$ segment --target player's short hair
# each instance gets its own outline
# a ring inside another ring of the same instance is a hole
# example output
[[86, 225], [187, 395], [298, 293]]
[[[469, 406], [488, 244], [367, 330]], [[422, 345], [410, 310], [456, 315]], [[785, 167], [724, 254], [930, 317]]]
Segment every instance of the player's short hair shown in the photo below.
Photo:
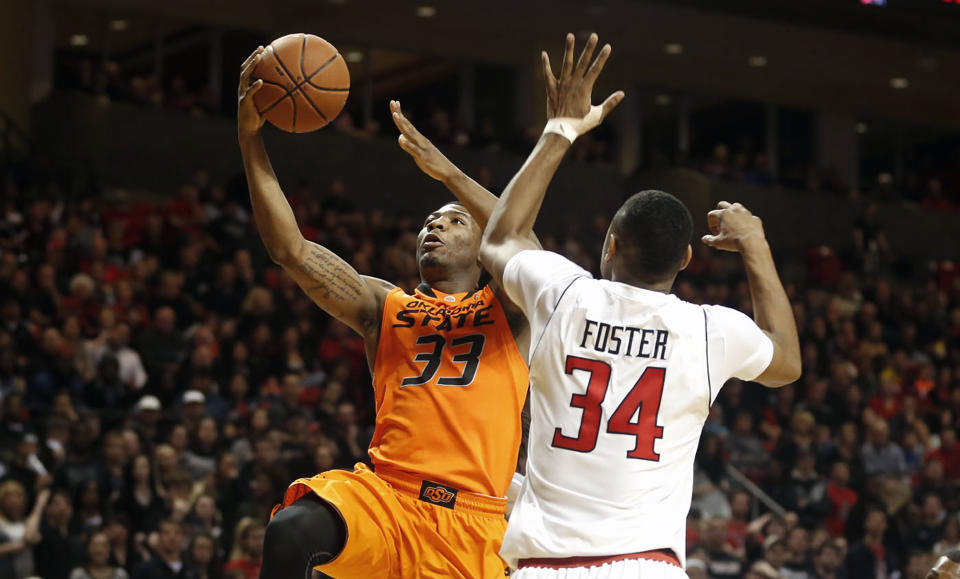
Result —
[[633, 274], [643, 281], [660, 281], [672, 277], [679, 270], [691, 240], [693, 224], [689, 211], [681, 201], [669, 193], [657, 190], [647, 190], [635, 194], [626, 200], [614, 216], [611, 229], [617, 240], [616, 250]]

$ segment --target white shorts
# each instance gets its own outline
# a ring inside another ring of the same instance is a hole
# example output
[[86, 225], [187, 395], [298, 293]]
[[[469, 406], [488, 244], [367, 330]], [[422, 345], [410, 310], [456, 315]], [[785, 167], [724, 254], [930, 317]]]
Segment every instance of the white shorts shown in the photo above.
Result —
[[687, 574], [679, 567], [668, 563], [643, 559], [630, 559], [589, 567], [579, 567], [555, 569], [540, 567], [524, 567], [515, 571], [511, 575], [511, 579], [687, 579]]

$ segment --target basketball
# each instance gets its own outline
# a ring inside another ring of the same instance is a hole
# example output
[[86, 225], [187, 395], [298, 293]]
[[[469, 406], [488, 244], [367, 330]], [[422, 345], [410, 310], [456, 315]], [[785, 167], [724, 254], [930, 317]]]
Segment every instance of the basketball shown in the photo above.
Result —
[[287, 35], [275, 40], [265, 49], [261, 60], [253, 72], [252, 78], [262, 80], [265, 86], [253, 97], [258, 110], [272, 124], [287, 132], [302, 133], [314, 131], [326, 126], [340, 113], [348, 96], [350, 84], [349, 72], [345, 61], [335, 47], [325, 40], [315, 35], [299, 33]]

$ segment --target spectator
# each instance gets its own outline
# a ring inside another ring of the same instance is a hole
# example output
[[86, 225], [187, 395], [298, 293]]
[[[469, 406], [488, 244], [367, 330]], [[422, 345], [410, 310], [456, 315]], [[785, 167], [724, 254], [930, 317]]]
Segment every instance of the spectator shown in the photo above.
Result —
[[827, 486], [825, 482], [816, 471], [816, 457], [812, 450], [807, 449], [799, 451], [795, 464], [797, 466], [791, 471], [784, 498], [784, 506], [789, 509], [798, 513], [801, 523], [806, 526], [812, 526], [831, 511], [830, 500], [826, 492]]
[[197, 572], [197, 579], [219, 579], [222, 575], [221, 570], [220, 557], [218, 556], [215, 538], [208, 534], [203, 532], [199, 532], [193, 536], [188, 549], [188, 562]]
[[233, 552], [224, 570], [238, 569], [243, 571], [247, 579], [258, 579], [262, 562], [262, 552], [265, 527], [251, 518], [244, 518], [239, 521], [234, 534], [234, 543]]
[[194, 536], [200, 533], [204, 534], [213, 539], [219, 538], [222, 532], [222, 516], [217, 507], [214, 497], [208, 494], [202, 494], [195, 498], [192, 509], [184, 521], [184, 528], [188, 536]]
[[727, 438], [726, 445], [729, 456], [730, 463], [754, 481], [761, 481], [766, 472], [770, 457], [762, 441], [754, 432], [753, 416], [745, 410], [737, 413], [732, 431]]
[[35, 562], [32, 549], [42, 541], [39, 530], [41, 515], [51, 493], [47, 490], [39, 493], [36, 502], [27, 516], [27, 496], [21, 484], [13, 480], [0, 484], [0, 571], [3, 571], [2, 576], [14, 579], [25, 579], [35, 574]]
[[919, 524], [911, 529], [912, 545], [915, 551], [931, 552], [935, 546], [942, 538], [947, 517], [947, 513], [940, 497], [934, 494], [929, 494], [923, 497]]
[[896, 478], [901, 478], [907, 474], [906, 465], [902, 449], [889, 439], [889, 428], [885, 420], [877, 419], [869, 426], [868, 440], [861, 449], [861, 458], [866, 476], [884, 476]]
[[825, 521], [826, 527], [833, 537], [845, 537], [847, 520], [850, 510], [858, 503], [858, 494], [848, 486], [849, 480], [849, 469], [846, 462], [839, 460], [834, 462], [831, 469], [830, 481], [825, 489], [830, 502], [830, 512]]
[[37, 575], [46, 579], [68, 579], [73, 568], [80, 559], [83, 547], [77, 534], [70, 534], [70, 522], [73, 512], [69, 495], [60, 489], [52, 492], [45, 511], [40, 533], [42, 538], [40, 543], [33, 548]]
[[118, 510], [130, 518], [131, 530], [135, 533], [141, 533], [154, 529], [163, 517], [165, 510], [165, 505], [158, 491], [154, 469], [148, 456], [142, 454], [133, 458], [126, 469], [124, 489], [119, 498], [117, 504]]
[[940, 447], [932, 451], [927, 455], [927, 459], [933, 459], [941, 461], [944, 467], [946, 477], [953, 479], [960, 477], [960, 441], [957, 440], [957, 434], [955, 429], [949, 427], [942, 430], [940, 437]]
[[847, 555], [845, 563], [848, 576], [852, 578], [867, 577], [886, 577], [898, 567], [895, 553], [884, 542], [884, 535], [887, 530], [887, 517], [883, 510], [876, 507], [868, 509], [864, 526], [865, 534], [863, 540], [851, 548]]
[[139, 564], [132, 575], [133, 579], [195, 579], [199, 576], [193, 568], [184, 562], [182, 553], [183, 535], [181, 526], [179, 522], [169, 519], [160, 523], [158, 536], [155, 549], [153, 550], [151, 558]]
[[842, 579], [847, 576], [843, 565], [843, 554], [841, 550], [834, 541], [830, 540], [824, 542], [817, 548], [814, 560], [814, 572], [813, 576], [819, 579]]
[[88, 538], [85, 551], [86, 559], [83, 565], [74, 569], [68, 579], [128, 579], [129, 575], [123, 568], [110, 564], [110, 540], [105, 532], [93, 532]]
[[813, 579], [813, 571], [809, 555], [810, 544], [808, 531], [804, 528], [797, 526], [788, 530], [786, 544], [786, 557], [780, 569], [781, 576], [785, 579]]
[[745, 566], [744, 561], [731, 550], [726, 543], [728, 531], [728, 521], [720, 518], [711, 518], [706, 524], [700, 546], [705, 550], [709, 559], [708, 564], [710, 578], [739, 577], [744, 573]]
[[933, 552], [938, 555], [960, 550], [960, 513], [955, 512], [948, 514], [944, 523], [942, 537], [933, 547]]
[[935, 558], [932, 553], [924, 551], [915, 551], [910, 554], [905, 575], [905, 579], [927, 579], [929, 571], [935, 562]]

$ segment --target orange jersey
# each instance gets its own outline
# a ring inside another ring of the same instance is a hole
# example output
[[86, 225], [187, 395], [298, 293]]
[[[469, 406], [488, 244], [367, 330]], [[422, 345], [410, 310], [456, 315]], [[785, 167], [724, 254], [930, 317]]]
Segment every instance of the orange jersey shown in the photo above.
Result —
[[467, 294], [446, 294], [423, 286], [410, 296], [398, 288], [391, 291], [385, 299], [373, 379], [377, 411], [376, 428], [368, 451], [375, 468], [408, 473], [467, 491], [497, 497], [504, 496], [515, 468], [521, 436], [520, 416], [528, 384], [528, 370], [517, 348], [501, 304], [489, 287]]

